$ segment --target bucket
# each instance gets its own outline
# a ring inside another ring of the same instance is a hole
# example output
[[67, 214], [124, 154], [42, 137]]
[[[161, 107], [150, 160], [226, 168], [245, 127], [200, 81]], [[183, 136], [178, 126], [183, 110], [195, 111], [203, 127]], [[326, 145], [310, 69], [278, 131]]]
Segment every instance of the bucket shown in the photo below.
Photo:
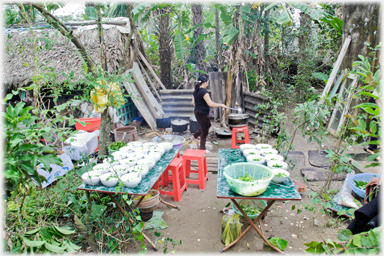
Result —
[[132, 126], [125, 126], [123, 127], [122, 127], [115, 129], [115, 141], [120, 141], [126, 143], [133, 141], [137, 141], [138, 140], [138, 136], [137, 132], [136, 127]]
[[[140, 212], [149, 212], [154, 209], [158, 205], [159, 201], [159, 194], [160, 194], [159, 190], [152, 190], [149, 192], [154, 192], [154, 196], [150, 198], [142, 200], [142, 201], [138, 207], [140, 210]], [[139, 196], [133, 198], [133, 201], [135, 205], [137, 204], [140, 198]], [[145, 211], [142, 211], [143, 210]]]

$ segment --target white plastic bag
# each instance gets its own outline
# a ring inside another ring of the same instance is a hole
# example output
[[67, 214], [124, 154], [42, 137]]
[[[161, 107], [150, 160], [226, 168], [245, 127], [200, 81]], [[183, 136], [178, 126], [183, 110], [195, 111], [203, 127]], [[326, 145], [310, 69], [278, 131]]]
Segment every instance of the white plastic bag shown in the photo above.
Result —
[[88, 132], [80, 131], [76, 133], [73, 137], [68, 138], [65, 142], [68, 145], [62, 147], [63, 151], [68, 154], [71, 158], [73, 160], [79, 160], [83, 157], [81, 156], [86, 156], [94, 152], [98, 145], [98, 138], [100, 130], [96, 130], [93, 132]]
[[351, 194], [352, 188], [348, 181], [351, 176], [355, 175], [355, 172], [353, 171], [349, 173], [348, 173], [345, 180], [344, 181], [341, 190], [334, 196], [334, 200], [337, 204], [342, 205], [348, 207], [359, 208], [358, 204], [357, 206], [356, 200]]

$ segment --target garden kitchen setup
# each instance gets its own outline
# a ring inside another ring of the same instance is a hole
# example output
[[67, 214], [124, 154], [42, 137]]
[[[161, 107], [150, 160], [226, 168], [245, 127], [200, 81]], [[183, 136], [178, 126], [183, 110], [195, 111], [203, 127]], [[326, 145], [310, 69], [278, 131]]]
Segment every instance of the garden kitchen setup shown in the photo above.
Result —
[[377, 254], [382, 252], [381, 199], [382, 169], [381, 129], [382, 125], [381, 22], [382, 5], [378, 2], [221, 2], [80, 2], [9, 2], [3, 5], [3, 131], [3, 250], [5, 254], [172, 254], [324, 254]]

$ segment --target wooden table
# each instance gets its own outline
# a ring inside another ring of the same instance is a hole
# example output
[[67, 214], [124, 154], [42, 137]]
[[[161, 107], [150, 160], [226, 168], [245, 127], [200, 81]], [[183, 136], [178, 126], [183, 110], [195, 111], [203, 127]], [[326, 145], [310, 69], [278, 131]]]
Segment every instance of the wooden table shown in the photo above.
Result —
[[[107, 194], [116, 205], [121, 212], [122, 212], [124, 216], [128, 216], [126, 212], [113, 196], [113, 194], [126, 194], [130, 195], [141, 196], [138, 202], [133, 209], [137, 208], [140, 204], [144, 198], [149, 192], [162, 175], [167, 168], [170, 163], [179, 152], [179, 150], [172, 148], [170, 151], [165, 153], [161, 158], [142, 180], [137, 187], [133, 188], [122, 187], [119, 191], [116, 191], [117, 186], [113, 187], [108, 187], [101, 185], [92, 186], [84, 183], [79, 186], [78, 189], [86, 191], [89, 204], [92, 204], [91, 199], [89, 195], [90, 192], [97, 192]], [[145, 234], [143, 234], [144, 237], [151, 245], [156, 252], [158, 249]], [[178, 207], [168, 203], [164, 202], [159, 196], [160, 201], [163, 203], [178, 209]], [[134, 223], [130, 217], [129, 222]]]
[[[301, 196], [295, 187], [291, 179], [289, 178], [283, 183], [276, 183], [271, 181], [266, 191], [260, 195], [252, 197], [242, 196], [232, 191], [229, 186], [223, 173], [223, 169], [230, 164], [235, 163], [246, 162], [246, 159], [241, 152], [240, 149], [219, 149], [219, 156], [218, 175], [217, 184], [217, 198], [230, 199], [233, 203], [246, 219], [250, 225], [237, 239], [227, 246], [222, 249], [221, 252], [225, 251], [237, 243], [250, 229], [252, 227], [267, 244], [278, 252], [283, 253], [283, 252], [268, 242], [264, 235], [261, 225], [260, 219], [262, 218], [274, 202], [281, 200], [301, 200]], [[267, 205], [254, 221], [251, 220], [239, 205], [235, 199], [267, 200], [268, 201]], [[254, 225], [259, 222], [261, 231]]]

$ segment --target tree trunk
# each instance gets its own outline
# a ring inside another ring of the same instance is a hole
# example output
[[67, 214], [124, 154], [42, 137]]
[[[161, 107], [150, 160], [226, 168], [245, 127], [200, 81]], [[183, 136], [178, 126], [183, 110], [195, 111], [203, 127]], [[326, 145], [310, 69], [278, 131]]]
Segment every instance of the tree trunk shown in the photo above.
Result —
[[99, 136], [99, 155], [108, 155], [108, 147], [111, 143], [110, 136], [110, 131], [112, 131], [112, 121], [110, 116], [108, 112], [108, 106], [101, 115], [100, 133]]
[[157, 29], [159, 33], [159, 47], [160, 69], [160, 79], [166, 88], [172, 89], [171, 59], [172, 57], [171, 46], [171, 23], [169, 15], [169, 6], [160, 10], [161, 15], [158, 19], [158, 24]]
[[219, 20], [219, 16], [218, 9], [215, 9], [215, 28], [216, 26], [215, 32], [216, 46], [216, 50], [218, 67], [217, 67], [219, 72], [222, 72], [223, 69], [222, 68], [223, 63], [222, 62], [222, 51], [220, 41], [220, 31]]
[[269, 19], [270, 9], [266, 11], [264, 16], [265, 18], [265, 28], [264, 45], [264, 54], [265, 58], [264, 68], [265, 72], [270, 73], [268, 72], [269, 68], [269, 60], [270, 62], [269, 53]]
[[[342, 70], [347, 68], [352, 70], [352, 63], [358, 60], [360, 60], [357, 55], [368, 56], [369, 49], [365, 43], [370, 43], [370, 47], [374, 47], [379, 44], [380, 36], [380, 29], [381, 25], [380, 18], [380, 3], [372, 3], [366, 4], [349, 2], [351, 3], [345, 3], [344, 7], [342, 39], [343, 43], [350, 34], [352, 39], [344, 58], [340, 69]], [[378, 65], [374, 63], [371, 63], [372, 67]]]
[[[201, 42], [196, 43], [195, 50], [195, 59], [196, 65], [198, 70], [204, 70], [206, 73], [206, 66], [202, 63], [205, 59], [205, 56], [204, 41], [199, 41]], [[202, 5], [200, 4], [192, 4], [191, 9], [192, 7], [193, 19], [193, 26], [203, 23], [202, 14]], [[196, 41], [203, 32], [203, 27], [199, 26], [201, 27], [197, 27], [194, 31], [194, 40]]]

